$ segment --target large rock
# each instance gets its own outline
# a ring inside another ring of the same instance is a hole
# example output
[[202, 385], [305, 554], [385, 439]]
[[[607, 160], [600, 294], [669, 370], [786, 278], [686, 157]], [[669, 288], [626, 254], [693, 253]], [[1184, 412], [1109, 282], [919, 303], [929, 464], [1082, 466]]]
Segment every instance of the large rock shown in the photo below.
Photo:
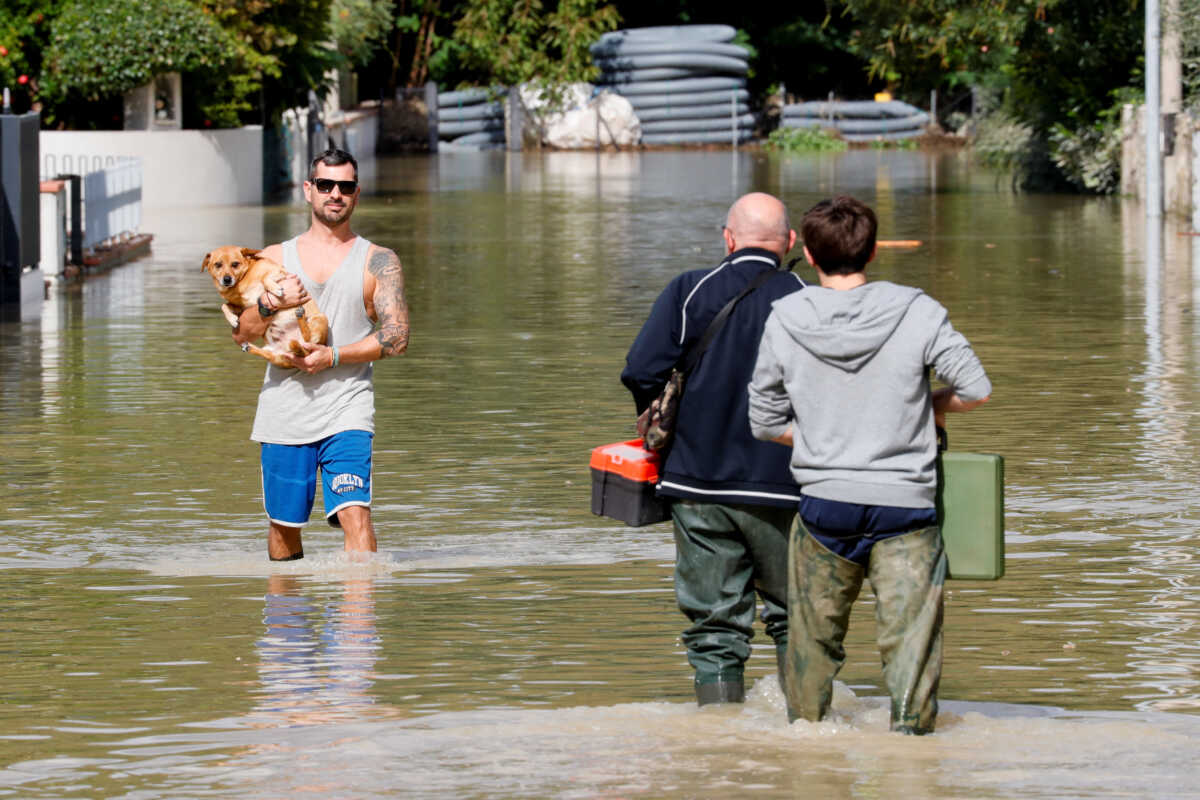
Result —
[[521, 100], [527, 115], [525, 123], [526, 137], [531, 136], [545, 146], [561, 149], [592, 149], [605, 146], [631, 146], [637, 144], [641, 137], [640, 123], [631, 103], [624, 98], [610, 91], [596, 92], [591, 84], [579, 83], [563, 87], [558, 102], [539, 88], [521, 87]]

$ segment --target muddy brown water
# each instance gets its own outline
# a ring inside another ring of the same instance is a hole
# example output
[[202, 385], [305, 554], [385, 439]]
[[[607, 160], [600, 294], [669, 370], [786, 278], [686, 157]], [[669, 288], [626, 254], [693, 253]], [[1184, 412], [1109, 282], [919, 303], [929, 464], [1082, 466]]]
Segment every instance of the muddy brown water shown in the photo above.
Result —
[[[0, 325], [0, 413], [5, 490], [0, 499], [0, 797], [712, 797], [1194, 797], [1200, 724], [1197, 510], [1197, 241], [1169, 222], [1159, 245], [1131, 200], [1011, 194], [1005, 178], [972, 166], [964, 153], [859, 151], [816, 158], [712, 151], [627, 154], [462, 154], [381, 160], [366, 170], [357, 231], [396, 250], [405, 266], [414, 332], [408, 356], [378, 364], [375, 512], [382, 552], [370, 565], [346, 563], [336, 534], [314, 519], [303, 563], [267, 564], [256, 450], [247, 438], [263, 364], [234, 348], [200, 258], [214, 245], [276, 242], [306, 227], [302, 204], [147, 212], [144, 229], [155, 234], [153, 255], [51, 293], [40, 319]], [[883, 238], [922, 240], [921, 248], [881, 252], [870, 274], [919, 286], [941, 300], [982, 357], [996, 388], [986, 408], [950, 421], [953, 447], [1004, 454], [1007, 472], [1007, 575], [1002, 581], [950, 583], [938, 734], [918, 740], [888, 735], [869, 591], [857, 606], [831, 720], [787, 726], [768, 640], [758, 633], [746, 706], [696, 710], [671, 590], [672, 538], [666, 525], [631, 529], [589, 513], [588, 450], [630, 435], [632, 404], [617, 380], [625, 352], [659, 289], [679, 270], [716, 264], [728, 203], [749, 189], [780, 194], [795, 214], [834, 192], [852, 192], [877, 207]]]

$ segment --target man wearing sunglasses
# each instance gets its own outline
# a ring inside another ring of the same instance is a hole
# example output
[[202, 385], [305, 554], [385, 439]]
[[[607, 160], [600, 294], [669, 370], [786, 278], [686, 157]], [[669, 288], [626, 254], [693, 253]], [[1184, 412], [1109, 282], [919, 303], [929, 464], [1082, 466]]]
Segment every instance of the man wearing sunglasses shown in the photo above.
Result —
[[307, 344], [304, 357], [291, 356], [295, 369], [284, 369], [268, 363], [250, 439], [260, 442], [264, 503], [269, 520], [268, 555], [275, 562], [303, 558], [301, 531], [313, 508], [318, 470], [322, 478], [325, 516], [331, 525], [343, 528], [345, 551], [354, 555], [378, 550], [370, 512], [372, 444], [374, 429], [373, 361], [405, 353], [410, 331], [401, 265], [395, 253], [354, 234], [349, 222], [359, 196], [356, 160], [347, 152], [331, 148], [313, 159], [303, 190], [311, 209], [310, 229], [290, 240], [264, 248], [262, 256], [281, 263], [290, 274], [283, 284], [283, 296], [262, 295], [258, 307], [244, 310], [233, 338], [240, 344], [262, 337], [272, 314], [314, 299], [331, 324], [327, 344]]

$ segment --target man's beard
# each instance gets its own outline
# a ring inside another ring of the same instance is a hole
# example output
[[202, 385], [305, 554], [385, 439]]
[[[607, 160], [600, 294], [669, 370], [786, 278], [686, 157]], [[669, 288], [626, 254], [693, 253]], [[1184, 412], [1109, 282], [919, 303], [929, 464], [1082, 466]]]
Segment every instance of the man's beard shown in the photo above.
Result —
[[353, 209], [353, 204], [348, 201], [344, 201], [342, 207], [336, 211], [329, 209], [327, 205], [323, 204], [314, 207], [314, 212], [318, 219], [329, 225], [336, 225], [341, 223], [348, 219]]

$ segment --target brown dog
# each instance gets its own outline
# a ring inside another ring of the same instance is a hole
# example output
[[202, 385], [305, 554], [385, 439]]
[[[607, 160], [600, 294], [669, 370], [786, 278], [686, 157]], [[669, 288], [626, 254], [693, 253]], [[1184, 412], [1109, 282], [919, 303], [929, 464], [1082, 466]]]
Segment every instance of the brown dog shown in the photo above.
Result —
[[[256, 305], [261, 294], [266, 291], [281, 297], [283, 293], [278, 283], [287, 273], [281, 264], [258, 256], [259, 250], [225, 245], [206, 254], [201, 269], [208, 272], [223, 299], [222, 312], [232, 327], [237, 328], [240, 314], [247, 307]], [[287, 356], [289, 352], [302, 357], [306, 354], [299, 341], [325, 344], [328, 332], [328, 319], [320, 311], [315, 301], [310, 300], [302, 306], [279, 311], [271, 317], [263, 348], [250, 344], [243, 345], [243, 350], [262, 357], [281, 368], [294, 368]]]

